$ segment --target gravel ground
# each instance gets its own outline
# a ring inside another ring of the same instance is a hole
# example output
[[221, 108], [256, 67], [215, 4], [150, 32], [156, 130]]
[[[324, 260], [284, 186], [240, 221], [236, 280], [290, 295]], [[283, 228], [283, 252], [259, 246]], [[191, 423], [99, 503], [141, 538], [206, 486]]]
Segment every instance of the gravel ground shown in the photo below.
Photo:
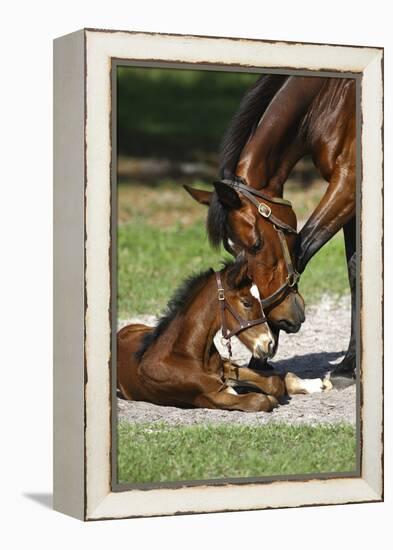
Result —
[[[308, 395], [297, 395], [290, 398], [286, 404], [280, 406], [271, 413], [248, 413], [237, 411], [232, 411], [201, 409], [181, 409], [174, 407], [165, 407], [142, 402], [134, 402], [118, 399], [118, 419], [130, 422], [165, 422], [171, 425], [183, 424], [187, 425], [209, 423], [230, 423], [256, 425], [271, 422], [282, 422], [294, 424], [305, 423], [311, 424], [344, 422], [354, 424], [356, 420], [356, 386], [352, 385], [344, 389]], [[325, 298], [316, 306], [309, 307], [306, 312], [306, 320], [300, 332], [292, 335], [281, 333], [278, 353], [271, 363], [279, 372], [293, 372], [303, 378], [324, 377], [341, 358], [348, 344], [350, 327], [350, 303], [348, 297], [338, 302]], [[240, 365], [247, 365], [252, 354], [238, 341], [233, 341], [233, 361]], [[155, 317], [146, 315], [120, 322], [119, 328], [131, 322], [141, 322], [151, 325], [155, 323]], [[215, 343], [225, 357], [225, 350], [221, 347], [218, 336]]]

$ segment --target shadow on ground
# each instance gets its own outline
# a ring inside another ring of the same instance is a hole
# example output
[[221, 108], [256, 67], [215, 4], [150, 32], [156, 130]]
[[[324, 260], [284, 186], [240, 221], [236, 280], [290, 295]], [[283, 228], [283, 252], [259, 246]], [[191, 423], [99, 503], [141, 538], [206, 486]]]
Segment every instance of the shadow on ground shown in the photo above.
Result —
[[23, 496], [38, 503], [39, 504], [44, 507], [52, 509], [53, 507], [53, 494], [49, 493], [24, 493]]
[[292, 372], [302, 378], [324, 378], [334, 367], [333, 363], [343, 356], [343, 352], [323, 352], [321, 353], [313, 353], [302, 355], [296, 355], [288, 359], [283, 359], [273, 363], [271, 365], [275, 370], [281, 373]]

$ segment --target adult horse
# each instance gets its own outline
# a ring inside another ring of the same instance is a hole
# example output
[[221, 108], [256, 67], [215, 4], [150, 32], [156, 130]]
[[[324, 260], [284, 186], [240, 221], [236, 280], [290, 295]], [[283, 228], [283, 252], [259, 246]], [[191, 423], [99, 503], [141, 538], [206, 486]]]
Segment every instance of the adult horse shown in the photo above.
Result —
[[[271, 325], [289, 332], [297, 332], [304, 317], [301, 298], [296, 292], [297, 272], [301, 274], [312, 257], [330, 238], [343, 228], [352, 300], [351, 340], [343, 362], [335, 369], [334, 374], [352, 377], [355, 371], [355, 311], [356, 253], [356, 180], [355, 169], [356, 135], [355, 83], [354, 79], [268, 75], [261, 77], [245, 96], [223, 140], [220, 169], [221, 181], [215, 183], [215, 193], [187, 189], [197, 201], [209, 205], [207, 226], [210, 240], [215, 247], [222, 243], [226, 248], [235, 252], [243, 251], [247, 259], [250, 274], [264, 299], [272, 298], [267, 313]], [[276, 219], [285, 225], [292, 215], [290, 205], [282, 199], [284, 186], [295, 164], [305, 155], [310, 155], [316, 167], [328, 184], [325, 194], [300, 232], [294, 245], [293, 235], [277, 224]], [[293, 258], [293, 247], [296, 246], [296, 273], [289, 273], [288, 257]]]

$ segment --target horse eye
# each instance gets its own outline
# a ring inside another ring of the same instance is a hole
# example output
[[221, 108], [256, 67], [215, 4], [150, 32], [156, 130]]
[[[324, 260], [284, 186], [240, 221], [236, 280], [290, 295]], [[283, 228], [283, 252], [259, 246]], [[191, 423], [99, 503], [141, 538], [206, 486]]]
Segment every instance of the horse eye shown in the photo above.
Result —
[[249, 300], [243, 299], [241, 301], [243, 305], [246, 309], [250, 309], [252, 308], [252, 304]]
[[249, 248], [254, 252], [256, 252], [260, 250], [262, 245], [261, 239], [259, 239]]

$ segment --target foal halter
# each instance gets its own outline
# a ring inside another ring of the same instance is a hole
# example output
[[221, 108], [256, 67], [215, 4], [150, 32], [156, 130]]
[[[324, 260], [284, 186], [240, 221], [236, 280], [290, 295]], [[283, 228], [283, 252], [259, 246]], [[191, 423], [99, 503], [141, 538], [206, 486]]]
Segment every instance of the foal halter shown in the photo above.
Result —
[[[262, 316], [255, 320], [249, 321], [241, 317], [226, 299], [225, 294], [225, 290], [222, 283], [221, 276], [221, 272], [215, 272], [220, 309], [221, 323], [222, 339], [226, 341], [229, 357], [231, 360], [232, 352], [230, 339], [245, 330], [254, 326], [267, 322], [267, 319], [264, 313], [262, 303], [261, 304], [261, 310]], [[235, 318], [238, 323], [238, 327], [237, 327], [231, 331], [228, 328], [225, 315], [226, 309]]]
[[280, 198], [274, 198], [267, 195], [266, 194], [243, 183], [241, 177], [234, 180], [228, 179], [221, 179], [218, 183], [222, 183], [230, 187], [249, 200], [257, 209], [260, 215], [272, 224], [278, 235], [283, 255], [287, 270], [287, 274], [286, 281], [273, 293], [268, 297], [261, 300], [262, 307], [270, 307], [284, 291], [293, 290], [300, 278], [300, 274], [296, 270], [293, 265], [284, 233], [297, 234], [295, 229], [278, 218], [272, 212], [271, 207], [264, 202], [260, 202], [256, 197], [261, 198], [268, 202], [282, 205], [292, 207], [291, 201]]

